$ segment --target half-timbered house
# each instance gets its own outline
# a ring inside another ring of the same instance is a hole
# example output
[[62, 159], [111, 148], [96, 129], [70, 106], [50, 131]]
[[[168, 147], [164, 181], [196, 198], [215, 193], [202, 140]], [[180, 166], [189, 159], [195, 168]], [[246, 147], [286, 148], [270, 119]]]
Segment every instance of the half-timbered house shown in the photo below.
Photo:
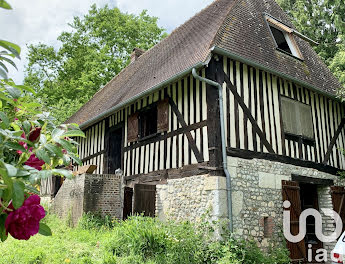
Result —
[[[336, 96], [336, 89], [341, 86], [312, 48], [317, 43], [298, 32], [289, 19], [274, 0], [217, 0], [176, 29], [165, 39], [148, 51], [134, 49], [131, 63], [116, 76], [76, 113], [67, 122], [79, 123], [86, 135], [86, 139], [79, 139], [79, 153], [84, 165], [98, 165], [94, 175], [114, 174], [116, 169], [121, 169], [123, 173], [121, 212], [123, 218], [132, 213], [143, 213], [161, 218], [198, 219], [207, 211], [216, 219], [228, 218], [232, 231], [245, 238], [254, 238], [264, 246], [281, 231], [283, 200], [291, 201], [292, 232], [296, 233], [299, 227], [295, 224], [303, 208], [334, 208], [344, 220], [345, 213], [343, 200], [345, 192], [337, 172], [345, 168], [343, 149], [345, 140], [344, 125], [344, 106]], [[314, 223], [309, 221], [306, 239], [297, 244], [288, 243], [292, 260], [305, 260], [309, 244], [315, 250], [322, 247], [330, 248], [332, 243], [323, 244], [316, 239]], [[324, 232], [332, 231], [331, 219], [324, 217]]]

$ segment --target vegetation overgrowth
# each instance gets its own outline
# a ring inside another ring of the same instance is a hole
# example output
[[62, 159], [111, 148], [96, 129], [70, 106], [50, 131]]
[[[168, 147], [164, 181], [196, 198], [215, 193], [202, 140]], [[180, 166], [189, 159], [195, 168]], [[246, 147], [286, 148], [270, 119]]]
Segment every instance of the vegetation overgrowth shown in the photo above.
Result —
[[258, 248], [256, 243], [235, 239], [225, 234], [222, 240], [216, 240], [211, 224], [193, 224], [189, 222], [178, 223], [174, 222], [162, 222], [157, 219], [138, 216], [132, 217], [125, 221], [118, 222], [108, 217], [104, 218], [90, 214], [84, 215], [77, 227], [69, 227], [67, 223], [50, 214], [43, 220], [51, 227], [53, 234], [50, 238], [38, 235], [31, 238], [27, 241], [21, 241], [10, 238], [5, 242], [0, 244], [0, 264], [14, 263], [32, 263], [102, 263], [106, 264], [125, 263], [136, 264], [149, 263], [153, 264], [176, 263], [196, 263], [218, 263], [222, 264], [229, 263], [238, 264], [242, 263], [251, 264], [280, 264], [289, 263], [287, 250], [283, 247], [272, 248], [265, 253]]

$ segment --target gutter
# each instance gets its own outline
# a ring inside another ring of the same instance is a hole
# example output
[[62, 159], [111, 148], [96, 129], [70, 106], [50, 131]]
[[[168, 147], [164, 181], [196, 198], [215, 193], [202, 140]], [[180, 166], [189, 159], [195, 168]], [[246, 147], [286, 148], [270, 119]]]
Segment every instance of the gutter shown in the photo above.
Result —
[[234, 53], [228, 51], [222, 48], [215, 46], [213, 46], [210, 50], [220, 55], [223, 55], [251, 66], [273, 74], [277, 76], [293, 82], [302, 86], [310, 89], [318, 93], [337, 101], [341, 101], [337, 96], [316, 88], [310, 84], [292, 77], [286, 74], [282, 73], [258, 63], [249, 60], [241, 56]]
[[185, 70], [158, 84], [146, 90], [127, 100], [121, 103], [116, 105], [87, 121], [81, 124], [80, 123], [80, 128], [83, 129], [91, 125], [92, 125], [98, 121], [105, 118], [109, 116], [118, 110], [124, 107], [129, 104], [134, 102], [139, 99], [156, 91], [172, 82], [176, 81], [177, 80], [190, 73], [194, 68], [198, 69], [208, 64], [208, 61], [204, 62], [200, 62]]
[[222, 154], [223, 162], [223, 169], [226, 176], [227, 199], [228, 214], [229, 222], [229, 228], [230, 232], [233, 232], [233, 227], [232, 206], [231, 184], [231, 177], [227, 167], [227, 158], [226, 147], [225, 130], [224, 117], [223, 100], [222, 85], [218, 83], [208, 79], [202, 77], [198, 75], [195, 68], [192, 69], [192, 74], [194, 78], [202, 82], [205, 82], [210, 85], [214, 86], [218, 88], [219, 98], [220, 117], [221, 135]]

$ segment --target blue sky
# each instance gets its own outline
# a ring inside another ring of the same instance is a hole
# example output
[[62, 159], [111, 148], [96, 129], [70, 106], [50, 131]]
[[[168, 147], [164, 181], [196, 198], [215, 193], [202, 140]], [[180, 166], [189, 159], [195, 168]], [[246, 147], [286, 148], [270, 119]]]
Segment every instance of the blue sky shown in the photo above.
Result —
[[10, 77], [14, 79], [18, 84], [22, 82], [24, 77], [24, 67], [26, 60], [26, 44], [36, 44], [40, 42], [57, 47], [59, 44], [56, 39], [61, 32], [68, 29], [67, 23], [71, 22], [74, 16], [81, 16], [86, 13], [91, 5], [95, 3], [99, 6], [103, 6], [107, 4], [112, 7], [117, 6], [123, 11], [136, 14], [140, 13], [143, 9], [147, 9], [149, 14], [159, 18], [158, 25], [166, 28], [169, 33], [178, 26], [210, 3], [214, 0], [167, 0], [163, 1], [155, 0], [32, 0], [28, 1], [18, 0], [7, 0], [14, 9], [10, 11], [0, 9], [0, 39], [11, 41], [21, 46], [22, 50], [22, 60], [16, 62], [18, 68], [18, 72], [11, 69]]

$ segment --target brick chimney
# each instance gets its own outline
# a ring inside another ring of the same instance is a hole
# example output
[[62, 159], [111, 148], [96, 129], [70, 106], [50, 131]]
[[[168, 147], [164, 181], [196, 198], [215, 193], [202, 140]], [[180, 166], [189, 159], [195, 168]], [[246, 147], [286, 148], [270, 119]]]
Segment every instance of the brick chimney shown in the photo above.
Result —
[[131, 56], [131, 63], [138, 59], [144, 52], [145, 54], [145, 51], [139, 48], [134, 48], [132, 53]]

